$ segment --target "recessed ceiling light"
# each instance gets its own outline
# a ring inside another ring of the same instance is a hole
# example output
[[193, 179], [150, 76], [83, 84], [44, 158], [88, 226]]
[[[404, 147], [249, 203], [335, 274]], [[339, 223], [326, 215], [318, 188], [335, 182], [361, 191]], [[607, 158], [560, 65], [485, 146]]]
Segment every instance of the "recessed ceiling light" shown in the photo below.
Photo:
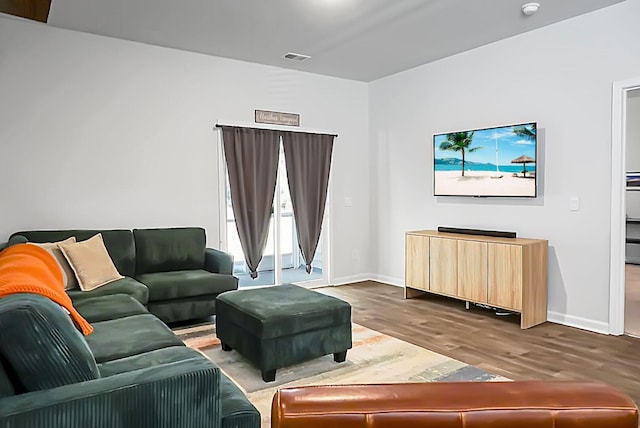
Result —
[[535, 2], [530, 2], [532, 3], [527, 3], [522, 6], [522, 11], [525, 15], [529, 16], [535, 14], [538, 10], [540, 6], [540, 4]]
[[303, 61], [307, 60], [311, 58], [311, 56], [307, 55], [290, 52], [283, 56], [283, 58], [290, 60], [299, 61]]

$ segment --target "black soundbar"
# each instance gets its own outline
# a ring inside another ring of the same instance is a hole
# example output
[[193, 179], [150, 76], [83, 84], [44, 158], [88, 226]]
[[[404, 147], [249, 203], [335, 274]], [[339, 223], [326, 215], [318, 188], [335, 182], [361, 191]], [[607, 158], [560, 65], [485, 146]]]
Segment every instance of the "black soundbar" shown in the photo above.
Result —
[[516, 232], [500, 231], [473, 229], [462, 228], [446, 227], [439, 226], [437, 230], [440, 232], [451, 233], [465, 234], [472, 235], [479, 235], [495, 237], [510, 238], [516, 238]]

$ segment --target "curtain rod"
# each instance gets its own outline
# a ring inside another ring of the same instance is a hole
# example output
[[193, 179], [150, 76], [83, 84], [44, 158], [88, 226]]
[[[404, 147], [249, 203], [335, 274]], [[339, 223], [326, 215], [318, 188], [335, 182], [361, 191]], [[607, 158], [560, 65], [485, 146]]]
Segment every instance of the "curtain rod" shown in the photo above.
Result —
[[220, 124], [216, 124], [214, 128], [231, 127], [242, 128], [267, 130], [287, 132], [300, 133], [308, 134], [327, 135], [335, 137], [338, 137], [338, 134], [332, 133], [321, 132], [305, 131], [294, 130], [284, 129], [272, 128], [264, 127], [248, 126], [236, 125]]

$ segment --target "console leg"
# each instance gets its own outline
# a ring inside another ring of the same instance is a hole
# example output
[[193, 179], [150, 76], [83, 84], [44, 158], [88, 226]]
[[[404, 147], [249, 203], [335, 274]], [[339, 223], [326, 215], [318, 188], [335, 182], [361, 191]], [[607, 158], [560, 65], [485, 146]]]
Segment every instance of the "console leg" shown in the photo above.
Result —
[[276, 370], [274, 369], [272, 370], [263, 370], [262, 373], [262, 377], [264, 382], [271, 382], [275, 381], [276, 374]]
[[233, 348], [223, 342], [221, 342], [221, 347], [223, 351], [232, 351], [233, 349]]
[[346, 356], [347, 352], [345, 349], [345, 351], [334, 353], [334, 361], [340, 363], [340, 362], [344, 362], [346, 360]]

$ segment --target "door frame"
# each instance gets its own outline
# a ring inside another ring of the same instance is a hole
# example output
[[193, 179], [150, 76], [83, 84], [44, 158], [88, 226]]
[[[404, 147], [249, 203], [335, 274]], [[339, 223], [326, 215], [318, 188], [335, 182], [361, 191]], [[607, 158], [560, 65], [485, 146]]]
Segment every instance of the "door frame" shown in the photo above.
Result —
[[626, 200], [626, 144], [627, 102], [629, 92], [636, 89], [640, 89], [640, 77], [639, 77], [613, 83], [612, 102], [612, 158], [611, 181], [611, 222], [610, 245], [610, 281], [609, 304], [609, 334], [614, 335], [624, 335], [625, 292], [625, 288]]

